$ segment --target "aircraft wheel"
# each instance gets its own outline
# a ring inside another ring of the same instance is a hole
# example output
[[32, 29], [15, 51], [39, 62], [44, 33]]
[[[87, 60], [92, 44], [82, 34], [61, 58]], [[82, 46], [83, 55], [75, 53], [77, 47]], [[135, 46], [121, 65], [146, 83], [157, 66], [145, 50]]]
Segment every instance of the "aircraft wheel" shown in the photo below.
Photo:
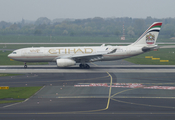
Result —
[[87, 64], [86, 63], [85, 68], [89, 69], [91, 67]]
[[87, 64], [80, 64], [79, 67], [83, 69], [85, 68], [88, 69], [91, 67]]
[[81, 66], [82, 69], [86, 68], [86, 67], [83, 63]]
[[83, 64], [80, 64], [79, 67], [82, 68], [83, 68]]
[[24, 65], [24, 68], [27, 68], [27, 65]]

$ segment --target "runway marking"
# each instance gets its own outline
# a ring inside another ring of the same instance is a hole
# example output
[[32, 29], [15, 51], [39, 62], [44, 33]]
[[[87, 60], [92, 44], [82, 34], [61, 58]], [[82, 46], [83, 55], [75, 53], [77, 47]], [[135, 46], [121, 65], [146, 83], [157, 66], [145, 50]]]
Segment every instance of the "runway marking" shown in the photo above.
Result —
[[90, 83], [88, 84], [82, 84], [74, 85], [74, 87], [110, 87], [125, 88], [135, 88], [150, 89], [154, 89], [169, 90], [174, 90], [175, 88], [174, 86], [157, 86], [153, 85], [155, 86], [149, 86], [151, 85], [147, 86], [143, 84], [137, 83], [114, 83], [111, 85], [106, 84], [108, 83]]
[[96, 63], [91, 62], [89, 62], [95, 66], [99, 66], [95, 64]]
[[135, 89], [137, 88], [132, 88], [134, 89], [128, 89], [118, 92], [111, 96], [111, 98], [121, 93]]
[[[151, 84], [158, 85], [163, 85], [166, 84], [164, 85], [171, 84], [175, 84], [175, 83], [116, 83], [119, 84], [148, 84], [153, 85]], [[108, 84], [106, 83], [77, 83], [80, 84]], [[115, 79], [114, 77], [113, 79]], [[113, 84], [115, 84], [114, 82]]]
[[[144, 99], [175, 99], [175, 97], [143, 97], [145, 96], [141, 97], [139, 97], [135, 96], [137, 97], [131, 96], [132, 97], [128, 96], [130, 97], [120, 96], [116, 96], [112, 97], [111, 95], [111, 98], [131, 98]], [[65, 99], [63, 98], [76, 98], [74, 99], [81, 98], [90, 98], [88, 99], [93, 98], [110, 98], [107, 96], [64, 96], [60, 97], [55, 97], [61, 99], [61, 98]]]
[[56, 97], [59, 98], [110, 98], [107, 96], [64, 96], [62, 97]]
[[106, 108], [107, 109], [108, 109], [111, 97], [111, 93], [112, 87], [111, 88], [112, 84], [112, 77], [108, 72], [106, 73], [110, 76], [111, 80], [110, 84], [109, 95], [108, 102]]
[[119, 96], [115, 96], [117, 97], [111, 97], [114, 98], [134, 98], [147, 99], [175, 99], [175, 97], [133, 97], [135, 96], [131, 97]]
[[123, 101], [118, 100], [111, 98], [112, 100], [122, 103], [130, 104], [135, 105], [139, 105], [144, 106], [153, 107], [166, 108], [170, 108], [175, 109], [175, 107], [163, 106], [153, 105], [145, 104], [135, 103]]
[[77, 84], [79, 85], [73, 85], [76, 87], [85, 87], [83, 86], [92, 87], [108, 87], [108, 84], [106, 83], [90, 83], [88, 84], [79, 84], [81, 85]]

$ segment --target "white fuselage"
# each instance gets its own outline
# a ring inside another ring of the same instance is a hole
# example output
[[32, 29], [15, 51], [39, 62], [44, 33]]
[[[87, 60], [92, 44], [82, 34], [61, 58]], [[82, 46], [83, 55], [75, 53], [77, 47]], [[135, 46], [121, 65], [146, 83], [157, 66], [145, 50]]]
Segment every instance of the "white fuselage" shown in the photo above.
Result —
[[[86, 47], [38, 47], [24, 48], [13, 51], [12, 53], [8, 55], [8, 57], [14, 60], [25, 62], [56, 62], [56, 59], [63, 58], [70, 58], [76, 55], [88, 55], [101, 53], [109, 51], [109, 52], [113, 49], [117, 49], [114, 53], [106, 54], [103, 55], [102, 59], [99, 60], [101, 61], [105, 61], [116, 60], [134, 56], [139, 54], [143, 53], [142, 48], [143, 47], [129, 46], [95, 46], [93, 47], [90, 46]], [[76, 63], [79, 63], [81, 61], [76, 61]], [[91, 61], [87, 61], [85, 62], [89, 62]], [[97, 59], [96, 61], [98, 61]]]

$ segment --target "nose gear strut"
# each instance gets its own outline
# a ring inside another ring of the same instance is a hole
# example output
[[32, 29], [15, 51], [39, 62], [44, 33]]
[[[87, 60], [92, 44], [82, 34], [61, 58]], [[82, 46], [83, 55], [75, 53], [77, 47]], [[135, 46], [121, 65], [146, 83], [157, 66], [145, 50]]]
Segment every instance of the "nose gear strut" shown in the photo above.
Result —
[[24, 68], [27, 68], [27, 64], [25, 62], [24, 64]]

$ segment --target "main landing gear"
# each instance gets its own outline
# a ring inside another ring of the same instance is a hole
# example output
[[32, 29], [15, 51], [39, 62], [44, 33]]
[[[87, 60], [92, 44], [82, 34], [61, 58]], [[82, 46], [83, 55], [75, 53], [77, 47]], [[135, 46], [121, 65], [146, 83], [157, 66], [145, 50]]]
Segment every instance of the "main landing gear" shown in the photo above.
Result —
[[86, 68], [84, 69], [89, 69], [91, 67], [87, 64], [80, 64], [79, 67], [83, 69]]
[[25, 62], [24, 64], [24, 68], [27, 68], [27, 64]]

